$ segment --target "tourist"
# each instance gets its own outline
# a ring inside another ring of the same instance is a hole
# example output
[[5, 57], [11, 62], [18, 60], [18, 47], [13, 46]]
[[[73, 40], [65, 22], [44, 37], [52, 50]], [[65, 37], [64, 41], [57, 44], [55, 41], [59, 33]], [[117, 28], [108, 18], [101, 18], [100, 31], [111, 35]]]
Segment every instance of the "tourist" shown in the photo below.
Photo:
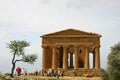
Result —
[[64, 74], [64, 70], [61, 71], [61, 75], [63, 78]]
[[27, 69], [25, 69], [25, 75], [27, 75]]
[[52, 69], [51, 76], [54, 76], [54, 69]]
[[58, 71], [58, 76], [60, 76], [61, 75], [61, 71], [59, 69]]
[[52, 69], [50, 68], [49, 70], [50, 74], [50, 78], [52, 75], [51, 76], [52, 73]]
[[44, 76], [44, 70], [42, 68], [41, 72], [41, 76]]
[[34, 72], [36, 76], [38, 75], [38, 71], [37, 70]]
[[48, 77], [49, 76], [50, 77], [51, 76], [50, 71], [49, 69], [47, 72]]
[[21, 74], [21, 69], [22, 68], [18, 67], [17, 66], [16, 71], [19, 77]]
[[24, 67], [21, 73], [22, 75], [26, 75], [27, 73], [27, 71]]

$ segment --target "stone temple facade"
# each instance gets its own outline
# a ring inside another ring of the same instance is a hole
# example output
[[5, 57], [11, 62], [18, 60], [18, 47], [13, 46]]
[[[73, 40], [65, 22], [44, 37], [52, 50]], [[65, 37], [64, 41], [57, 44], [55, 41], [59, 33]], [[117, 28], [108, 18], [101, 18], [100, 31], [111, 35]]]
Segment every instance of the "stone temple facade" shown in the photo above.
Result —
[[[45, 70], [50, 68], [55, 69], [62, 69], [67, 70], [71, 69], [76, 70], [89, 71], [89, 72], [92, 71], [96, 72], [100, 70], [100, 39], [101, 35], [95, 33], [82, 31], [81, 30], [71, 29], [68, 29], [64, 30], [48, 34], [43, 35], [41, 36], [42, 40], [42, 69], [46, 69]], [[90, 54], [94, 55], [93, 56], [93, 67], [94, 68], [90, 69]]]

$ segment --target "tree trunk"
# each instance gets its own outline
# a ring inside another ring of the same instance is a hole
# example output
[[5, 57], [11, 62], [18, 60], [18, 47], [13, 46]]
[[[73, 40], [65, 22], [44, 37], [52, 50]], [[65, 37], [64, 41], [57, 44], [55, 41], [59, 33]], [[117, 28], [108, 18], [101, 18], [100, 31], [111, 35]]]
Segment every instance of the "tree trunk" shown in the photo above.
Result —
[[13, 55], [12, 64], [11, 75], [10, 73], [11, 77], [15, 77], [13, 75], [15, 67], [15, 61], [14, 63], [16, 52], [16, 50], [14, 54]]
[[11, 73], [11, 77], [15, 77], [13, 76], [15, 67], [15, 63], [12, 63], [12, 68]]

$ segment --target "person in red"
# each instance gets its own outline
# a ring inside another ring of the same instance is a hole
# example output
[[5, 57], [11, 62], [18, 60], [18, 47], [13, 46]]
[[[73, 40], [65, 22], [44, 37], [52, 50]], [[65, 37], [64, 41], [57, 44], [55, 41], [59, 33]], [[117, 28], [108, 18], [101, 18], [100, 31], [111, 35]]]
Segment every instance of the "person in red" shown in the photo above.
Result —
[[18, 67], [17, 66], [16, 71], [19, 77], [21, 74], [21, 69], [22, 68]]

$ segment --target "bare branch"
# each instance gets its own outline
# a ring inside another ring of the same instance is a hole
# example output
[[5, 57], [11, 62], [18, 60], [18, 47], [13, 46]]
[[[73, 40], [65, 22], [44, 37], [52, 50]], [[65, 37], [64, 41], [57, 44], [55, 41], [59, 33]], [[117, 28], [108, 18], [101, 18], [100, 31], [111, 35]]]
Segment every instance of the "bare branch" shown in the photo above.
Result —
[[15, 63], [21, 61], [25, 61], [22, 59], [18, 59], [20, 60], [15, 60]]

